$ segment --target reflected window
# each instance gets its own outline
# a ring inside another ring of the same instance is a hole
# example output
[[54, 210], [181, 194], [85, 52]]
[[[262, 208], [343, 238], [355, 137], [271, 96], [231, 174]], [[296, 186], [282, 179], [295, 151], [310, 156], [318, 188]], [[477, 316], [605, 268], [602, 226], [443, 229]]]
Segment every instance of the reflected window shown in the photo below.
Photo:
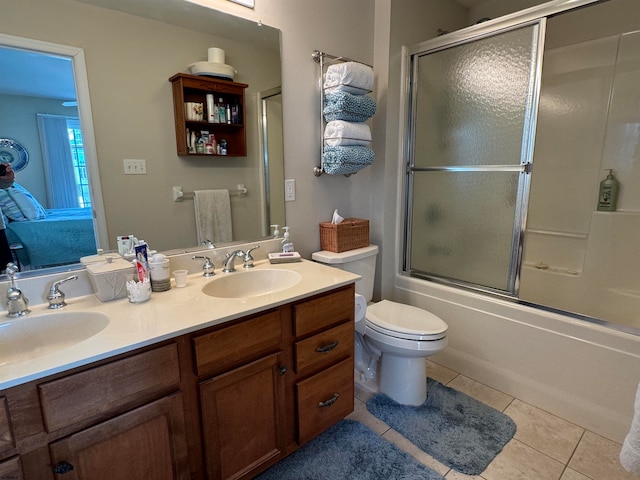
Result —
[[70, 146], [78, 197], [78, 203], [81, 208], [91, 208], [91, 201], [89, 187], [89, 183], [85, 159], [82, 133], [79, 120], [78, 118], [67, 118], [66, 120]]

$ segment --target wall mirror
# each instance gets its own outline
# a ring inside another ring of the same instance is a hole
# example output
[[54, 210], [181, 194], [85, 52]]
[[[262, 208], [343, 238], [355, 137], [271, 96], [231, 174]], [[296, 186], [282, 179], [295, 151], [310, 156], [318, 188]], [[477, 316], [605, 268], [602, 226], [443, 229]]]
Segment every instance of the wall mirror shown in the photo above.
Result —
[[[68, 93], [12, 92], [0, 85], [1, 121], [0, 137], [7, 137], [27, 146], [30, 156], [29, 165], [17, 173], [17, 182], [30, 191], [45, 208], [54, 208], [46, 181], [53, 176], [43, 166], [43, 135], [38, 128], [37, 112], [75, 122], [84, 141], [88, 188], [87, 204], [94, 215], [91, 227], [78, 234], [72, 234], [74, 247], [52, 254], [56, 260], [40, 260], [34, 250], [34, 273], [42, 275], [50, 265], [76, 263], [82, 255], [95, 252], [96, 244], [107, 251], [116, 249], [116, 236], [132, 234], [147, 241], [152, 248], [162, 251], [195, 247], [197, 243], [193, 200], [173, 201], [172, 186], [181, 186], [184, 192], [212, 188], [235, 190], [240, 183], [247, 188], [247, 195], [231, 197], [233, 241], [249, 241], [268, 235], [270, 223], [284, 223], [284, 203], [281, 188], [283, 171], [281, 109], [265, 107], [275, 91], [281, 93], [280, 30], [180, 0], [154, 1], [63, 0], [52, 5], [42, 0], [39, 7], [28, 12], [21, 2], [8, 2], [7, 13], [0, 21], [0, 48], [16, 57], [22, 55], [48, 62], [65, 63], [76, 74], [66, 75]], [[247, 141], [247, 157], [235, 158], [177, 157], [176, 151], [170, 77], [179, 72], [189, 73], [189, 64], [207, 59], [207, 49], [215, 45], [226, 52], [225, 62], [237, 69], [235, 80], [249, 85], [245, 97]], [[124, 159], [145, 159], [147, 175], [124, 175]], [[86, 66], [84, 81], [77, 71], [79, 62], [64, 48], [80, 50]], [[52, 86], [52, 79], [43, 63], [30, 73]], [[29, 119], [30, 130], [20, 130], [13, 112], [24, 112]], [[3, 72], [19, 72], [17, 68], [1, 57]], [[69, 91], [78, 93], [77, 98], [70, 98]], [[25, 274], [30, 275], [27, 256]]]
[[[498, 158], [515, 159], [516, 167], [522, 167], [519, 147], [513, 155], [491, 155], [497, 150], [509, 147], [506, 129], [493, 123], [490, 130], [502, 132], [499, 140], [485, 134], [471, 146], [479, 153], [464, 150], [469, 136], [494, 119], [488, 114], [477, 115], [471, 108], [483, 105], [473, 97], [505, 81], [501, 91], [515, 91], [513, 69], [509, 67], [489, 78], [482, 68], [453, 76], [456, 81], [427, 81], [422, 91], [437, 99], [429, 104], [440, 111], [430, 116], [426, 105], [413, 119], [416, 130], [422, 123], [435, 126], [417, 139], [412, 202], [409, 207], [413, 221], [410, 268], [415, 275], [487, 290], [495, 285], [483, 279], [490, 269], [480, 263], [493, 252], [507, 257], [499, 279], [518, 274], [513, 290], [508, 290], [521, 302], [571, 313], [596, 322], [604, 321], [621, 330], [638, 333], [640, 329], [637, 313], [640, 306], [640, 281], [637, 274], [640, 258], [634, 240], [640, 236], [640, 202], [635, 185], [640, 179], [638, 141], [640, 137], [640, 114], [636, 107], [640, 99], [640, 23], [637, 19], [637, 2], [630, 0], [609, 0], [573, 10], [548, 12], [543, 5], [532, 17], [547, 17], [536, 122], [531, 174], [515, 172], [531, 181], [524, 231], [513, 229], [516, 181], [507, 168], [500, 168], [490, 181], [484, 180], [486, 168], [473, 178], [467, 173], [457, 174], [446, 163], [428, 164], [436, 155], [423, 154], [429, 147], [450, 163], [481, 159], [488, 152], [492, 165], [499, 164]], [[616, 211], [598, 211], [599, 185], [612, 168], [620, 184]], [[513, 233], [523, 252], [520, 266], [508, 258]], [[446, 121], [452, 98], [466, 98], [459, 114]], [[495, 223], [498, 216], [509, 223], [503, 236], [507, 248], [501, 248]], [[493, 31], [488, 23], [480, 40], [474, 39], [462, 47], [475, 48]], [[472, 85], [468, 98], [454, 92], [457, 80], [464, 94], [465, 85]], [[495, 201], [485, 212], [477, 213], [480, 200]], [[444, 68], [427, 70], [437, 76], [446, 71], [465, 71]], [[518, 45], [526, 46], [532, 41], [529, 32]], [[524, 128], [520, 128], [514, 136], [518, 147]], [[478, 274], [470, 280], [459, 275], [469, 275], [476, 266]], [[454, 221], [473, 210], [477, 209], [463, 221]], [[475, 229], [473, 243], [466, 228]], [[501, 39], [509, 43], [509, 37], [500, 30]], [[461, 56], [450, 55], [446, 60], [458, 61]], [[525, 30], [519, 23], [514, 35]], [[524, 110], [525, 101], [513, 104]], [[440, 132], [426, 141], [430, 131]], [[506, 46], [513, 53], [515, 43]], [[438, 54], [447, 50], [433, 50]]]

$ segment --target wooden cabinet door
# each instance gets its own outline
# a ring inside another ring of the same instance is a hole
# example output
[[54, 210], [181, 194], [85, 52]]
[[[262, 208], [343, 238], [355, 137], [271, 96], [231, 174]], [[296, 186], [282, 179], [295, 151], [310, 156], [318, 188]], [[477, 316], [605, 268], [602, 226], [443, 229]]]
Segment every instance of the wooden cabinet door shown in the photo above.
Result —
[[253, 470], [267, 462], [282, 455], [284, 447], [284, 381], [280, 370], [282, 353], [276, 353], [263, 358], [201, 383], [200, 390], [206, 464], [209, 479], [225, 479], [250, 478]]
[[14, 457], [12, 458], [0, 463], [0, 480], [21, 480], [23, 479], [21, 466], [19, 457]]
[[88, 428], [50, 445], [53, 468], [58, 480], [129, 480], [133, 479], [160, 480], [178, 479], [187, 480], [190, 476], [188, 469], [186, 440], [184, 426], [184, 416], [181, 393], [158, 400], [92, 427]]

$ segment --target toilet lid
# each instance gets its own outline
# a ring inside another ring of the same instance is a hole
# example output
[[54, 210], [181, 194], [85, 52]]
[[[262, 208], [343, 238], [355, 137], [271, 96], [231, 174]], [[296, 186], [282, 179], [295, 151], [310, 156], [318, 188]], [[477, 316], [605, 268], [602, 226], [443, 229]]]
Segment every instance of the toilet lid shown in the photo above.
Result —
[[419, 340], [436, 340], [444, 337], [448, 328], [447, 324], [437, 316], [421, 308], [384, 300], [368, 306], [366, 317], [368, 326], [373, 329], [383, 333], [398, 337]]

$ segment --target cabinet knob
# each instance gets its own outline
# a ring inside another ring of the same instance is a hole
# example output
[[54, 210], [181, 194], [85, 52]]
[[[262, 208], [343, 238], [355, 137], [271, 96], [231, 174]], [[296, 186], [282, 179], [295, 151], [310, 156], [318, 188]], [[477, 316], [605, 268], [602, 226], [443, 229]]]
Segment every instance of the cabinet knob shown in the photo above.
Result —
[[336, 340], [329, 344], [322, 346], [318, 347], [315, 351], [319, 353], [326, 353], [331, 351], [337, 347], [339, 343], [340, 342]]
[[64, 474], [74, 470], [74, 466], [69, 463], [65, 461], [63, 461], [54, 466], [52, 469], [55, 474]]
[[325, 401], [317, 403], [319, 408], [328, 407], [332, 405], [337, 401], [339, 397], [339, 393], [335, 393], [331, 398]]
[[286, 365], [284, 366], [279, 367], [279, 372], [280, 376], [282, 376], [287, 372], [288, 368]]

